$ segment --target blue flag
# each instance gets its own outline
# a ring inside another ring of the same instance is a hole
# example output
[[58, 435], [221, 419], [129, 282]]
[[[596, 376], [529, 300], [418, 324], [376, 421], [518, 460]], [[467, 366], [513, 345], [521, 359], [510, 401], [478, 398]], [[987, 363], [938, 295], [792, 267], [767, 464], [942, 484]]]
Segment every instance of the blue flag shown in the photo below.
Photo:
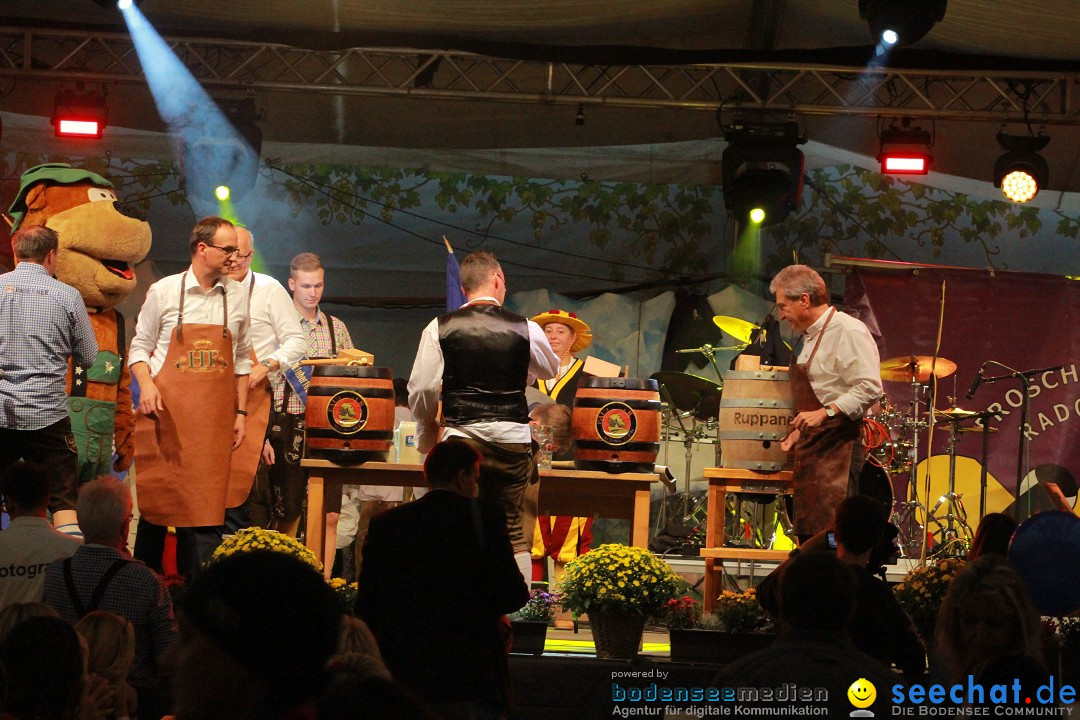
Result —
[[458, 260], [453, 252], [448, 252], [446, 270], [446, 302], [447, 312], [452, 312], [460, 308], [467, 301], [461, 288], [460, 273], [460, 266]]

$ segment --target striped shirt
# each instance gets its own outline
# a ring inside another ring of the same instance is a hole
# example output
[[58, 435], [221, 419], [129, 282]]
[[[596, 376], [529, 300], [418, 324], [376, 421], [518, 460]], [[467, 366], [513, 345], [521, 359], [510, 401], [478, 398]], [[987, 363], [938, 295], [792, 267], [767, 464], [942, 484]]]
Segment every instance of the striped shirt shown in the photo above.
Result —
[[[348, 329], [340, 319], [327, 315], [319, 309], [316, 321], [313, 323], [297, 312], [307, 344], [306, 358], [323, 358], [332, 357], [330, 331], [327, 325], [327, 318], [332, 322], [337, 351], [354, 348]], [[286, 380], [283, 372], [273, 373], [271, 380], [274, 397], [274, 411], [281, 411]], [[290, 391], [288, 407], [286, 411], [291, 414], [304, 414], [305, 407], [296, 394]]]
[[59, 422], [68, 416], [66, 404], [66, 379], [69, 357], [74, 357], [76, 365], [91, 366], [98, 354], [97, 340], [82, 298], [74, 288], [50, 276], [45, 266], [24, 260], [11, 272], [0, 275], [0, 368], [5, 376], [0, 381], [0, 428], [20, 430], [37, 430]]

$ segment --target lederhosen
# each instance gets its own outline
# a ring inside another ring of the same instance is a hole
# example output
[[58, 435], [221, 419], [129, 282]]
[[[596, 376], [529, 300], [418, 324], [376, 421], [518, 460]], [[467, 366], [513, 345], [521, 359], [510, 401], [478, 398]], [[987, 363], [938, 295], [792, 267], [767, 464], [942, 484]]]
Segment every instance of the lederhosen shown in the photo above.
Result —
[[478, 486], [480, 497], [498, 503], [506, 513], [508, 534], [516, 553], [529, 552], [531, 533], [526, 537], [523, 526], [523, 503], [526, 487], [535, 477], [532, 443], [513, 443], [495, 442], [481, 437], [467, 427], [474, 422], [507, 421], [528, 424], [528, 409], [524, 391], [527, 380], [531, 349], [527, 320], [506, 311], [494, 303], [480, 301], [438, 318], [439, 340], [444, 359], [442, 394], [443, 408], [443, 424], [465, 434], [466, 440], [482, 457]]
[[[101, 347], [91, 367], [72, 365], [72, 376], [67, 402], [72, 431], [78, 451], [78, 481], [79, 485], [111, 472], [115, 431], [116, 401], [116, 387], [121, 383], [126, 343], [124, 318], [119, 312], [112, 310], [94, 314], [103, 317], [110, 313], [114, 314], [117, 334], [116, 352], [108, 348]], [[113, 400], [95, 398], [87, 393], [93, 385], [113, 387], [109, 393]], [[91, 322], [102, 322], [100, 317], [95, 319], [92, 314]]]
[[[542, 561], [547, 555], [561, 563], [565, 563], [590, 549], [592, 538], [591, 529], [594, 517], [553, 516], [536, 515], [536, 529], [533, 536], [531, 555], [534, 561]], [[536, 381], [536, 386], [540, 391], [560, 404], [572, 409], [575, 396], [581, 378], [584, 361], [574, 358], [573, 362], [566, 372], [549, 391], [545, 381], [541, 380]], [[572, 449], [566, 448], [561, 456], [554, 458], [559, 460], [572, 458]], [[538, 570], [534, 564], [534, 580]]]
[[[305, 413], [288, 413], [289, 402], [292, 391], [290, 383], [286, 379], [283, 389], [281, 410], [272, 412], [272, 421], [267, 429], [266, 437], [270, 442], [275, 454], [275, 464], [267, 467], [271, 512], [276, 519], [292, 520], [299, 516], [306, 490], [307, 471], [299, 465], [304, 455]], [[324, 314], [329, 325], [330, 347], [330, 357], [337, 357], [336, 333], [332, 316]], [[334, 512], [333, 501], [329, 499], [326, 510]]]
[[[268, 376], [256, 388], [249, 388], [245, 409], [248, 413], [246, 418], [245, 437], [241, 445], [233, 453], [226, 503], [226, 507], [233, 508], [242, 505], [249, 496], [260, 462], [263, 444], [269, 422], [273, 404]], [[249, 271], [250, 279], [248, 296], [250, 317], [251, 301], [255, 283], [255, 274]], [[259, 363], [253, 347], [250, 353], [253, 366]]]
[[183, 323], [186, 277], [185, 270], [181, 283], [177, 326], [173, 329], [165, 360], [154, 382], [161, 395], [164, 410], [149, 416], [137, 410], [135, 415], [136, 483], [140, 514], [150, 523], [181, 528], [219, 526], [223, 523], [231, 462], [236, 412], [236, 378], [232, 360], [234, 352], [231, 333], [228, 328], [227, 291], [222, 285], [223, 324]]
[[[854, 444], [860, 433], [861, 423], [851, 419], [843, 413], [837, 413], [835, 417], [827, 419], [817, 428], [803, 429], [793, 451], [794, 457], [794, 485], [795, 531], [801, 536], [813, 535], [832, 526], [836, 508], [848, 493], [850, 468]], [[822, 409], [822, 405], [810, 384], [809, 371], [818, 348], [836, 310], [830, 307], [830, 313], [805, 364], [792, 363], [789, 368], [792, 395], [795, 414]]]

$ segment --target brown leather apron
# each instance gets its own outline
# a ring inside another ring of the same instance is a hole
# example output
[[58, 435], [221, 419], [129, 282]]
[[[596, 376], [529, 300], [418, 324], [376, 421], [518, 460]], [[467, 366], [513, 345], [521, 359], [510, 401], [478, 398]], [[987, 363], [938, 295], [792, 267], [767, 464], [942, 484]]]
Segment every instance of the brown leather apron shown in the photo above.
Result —
[[227, 299], [223, 291], [223, 324], [183, 324], [183, 308], [187, 271], [181, 283], [181, 295], [177, 325], [172, 332], [165, 361], [154, 382], [162, 397], [163, 411], [148, 417], [136, 409], [135, 438], [136, 486], [141, 515], [152, 523], [180, 527], [201, 527], [223, 524], [236, 414], [236, 378], [233, 366], [233, 344], [228, 326]]
[[[272, 404], [272, 397], [267, 376], [254, 388], [249, 388], [245, 409], [248, 414], [246, 420], [245, 437], [241, 445], [233, 453], [225, 507], [232, 508], [243, 504], [248, 498], [260, 460], [270, 416]], [[253, 272], [249, 271], [249, 308], [255, 280]], [[253, 366], [259, 363], [253, 348], [251, 349], [251, 359]]]
[[[834, 417], [828, 418], [817, 428], [802, 430], [794, 449], [794, 485], [795, 532], [800, 535], [813, 535], [832, 526], [836, 508], [848, 493], [849, 475], [854, 443], [860, 432], [860, 423], [852, 420], [841, 412]], [[809, 370], [822, 338], [836, 310], [830, 307], [830, 313], [805, 364], [792, 363], [789, 369], [794, 413], [817, 410], [823, 407], [813, 390], [809, 378]]]

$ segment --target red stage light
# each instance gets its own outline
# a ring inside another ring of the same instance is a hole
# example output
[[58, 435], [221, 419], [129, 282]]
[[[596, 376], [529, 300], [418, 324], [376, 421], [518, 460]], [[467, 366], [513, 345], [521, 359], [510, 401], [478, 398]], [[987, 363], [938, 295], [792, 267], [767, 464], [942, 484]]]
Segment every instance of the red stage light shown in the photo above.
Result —
[[911, 174], [924, 175], [928, 173], [932, 158], [927, 153], [909, 152], [885, 152], [878, 156], [882, 174]]
[[93, 119], [56, 118], [56, 135], [59, 137], [78, 137], [101, 138], [102, 135], [103, 125], [101, 121]]
[[107, 123], [108, 112], [105, 96], [96, 92], [62, 90], [58, 93], [51, 120], [57, 137], [78, 138], [101, 138], [103, 129]]

